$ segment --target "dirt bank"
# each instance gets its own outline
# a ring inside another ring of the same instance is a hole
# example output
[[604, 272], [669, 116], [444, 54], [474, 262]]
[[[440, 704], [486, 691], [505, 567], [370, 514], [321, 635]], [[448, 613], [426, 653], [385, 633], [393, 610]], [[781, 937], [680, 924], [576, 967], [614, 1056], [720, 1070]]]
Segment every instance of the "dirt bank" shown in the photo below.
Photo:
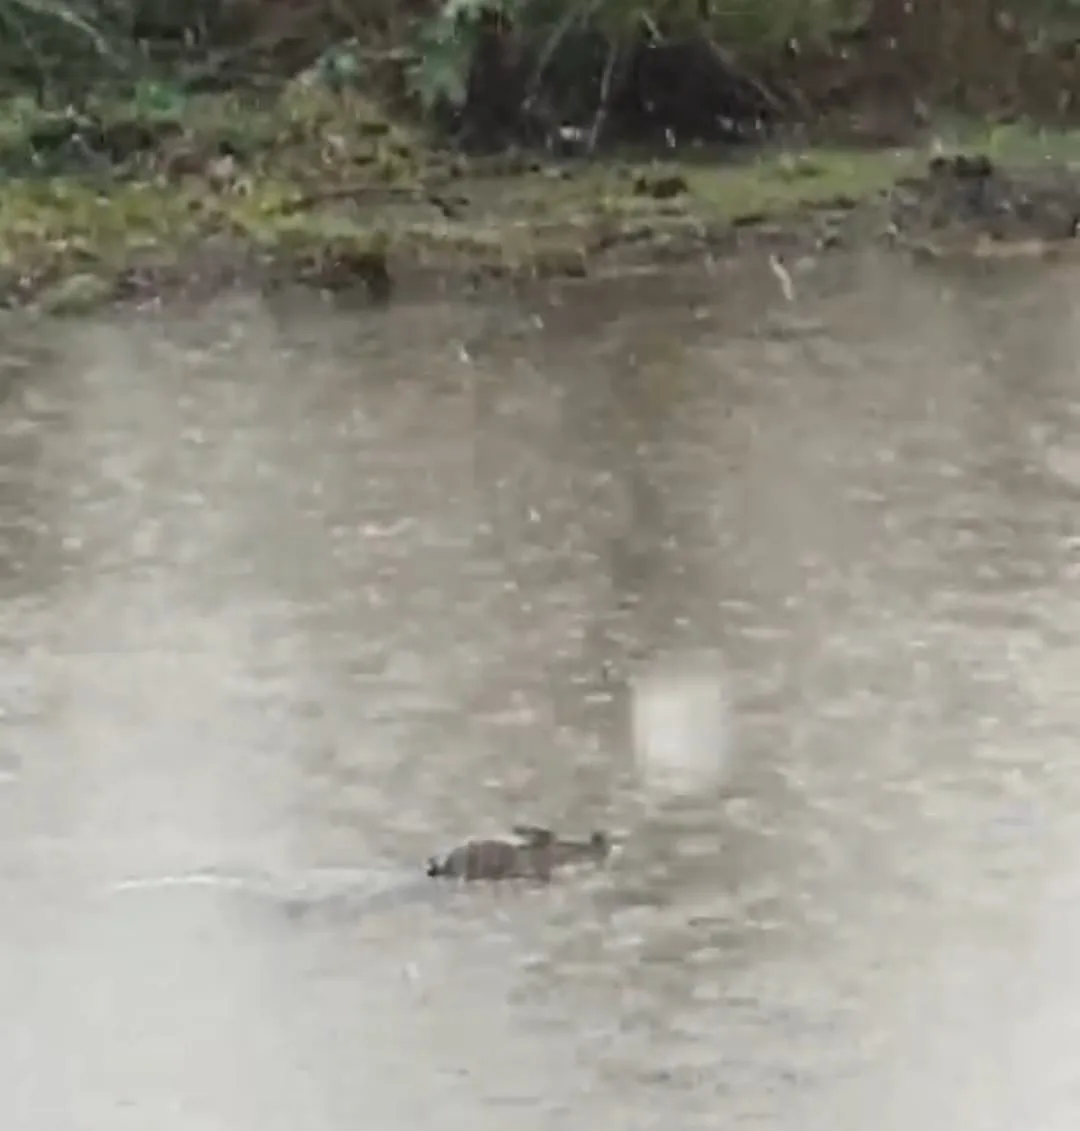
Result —
[[365, 97], [296, 85], [260, 103], [230, 95], [203, 96], [185, 105], [182, 115], [106, 110], [94, 116], [10, 119], [0, 123], [0, 169], [7, 174], [0, 200], [0, 297], [9, 306], [30, 305], [52, 311], [82, 311], [108, 301], [206, 293], [237, 283], [270, 287], [297, 281], [332, 290], [356, 290], [375, 303], [389, 299], [402, 280], [437, 279], [468, 287], [489, 279], [601, 273], [756, 245], [820, 253], [870, 240], [921, 254], [1053, 253], [1071, 246], [1080, 210], [1080, 181], [1069, 162], [1080, 155], [1080, 134], [955, 127], [946, 145], [871, 150], [837, 148], [693, 151], [661, 162], [608, 156], [599, 162], [513, 154], [469, 159], [440, 150], [417, 129], [397, 124]]

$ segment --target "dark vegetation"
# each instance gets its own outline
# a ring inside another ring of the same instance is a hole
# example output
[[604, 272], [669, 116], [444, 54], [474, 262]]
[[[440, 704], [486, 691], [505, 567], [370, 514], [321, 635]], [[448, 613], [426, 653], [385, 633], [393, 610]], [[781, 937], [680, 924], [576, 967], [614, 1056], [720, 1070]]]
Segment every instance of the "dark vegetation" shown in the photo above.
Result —
[[[79, 109], [85, 119], [101, 99], [131, 101], [135, 118], [154, 119], [193, 93], [227, 89], [268, 90], [304, 72], [331, 86], [357, 86], [425, 116], [458, 142], [487, 150], [517, 143], [573, 148], [615, 141], [639, 143], [752, 140], [779, 126], [822, 127], [878, 142], [905, 136], [941, 108], [1007, 120], [1029, 113], [1058, 121], [1080, 115], [1080, 0], [681, 0], [184, 0], [0, 0], [0, 96], [43, 111]], [[108, 157], [150, 142], [148, 128], [130, 124], [88, 141]], [[53, 119], [38, 127], [37, 142], [64, 141], [65, 127]]]

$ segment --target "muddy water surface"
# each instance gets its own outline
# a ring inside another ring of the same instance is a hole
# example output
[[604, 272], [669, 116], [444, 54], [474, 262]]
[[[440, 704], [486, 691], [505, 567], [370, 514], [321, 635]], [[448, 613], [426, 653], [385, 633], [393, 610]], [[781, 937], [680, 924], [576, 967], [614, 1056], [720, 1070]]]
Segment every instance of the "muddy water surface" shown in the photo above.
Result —
[[[24, 360], [0, 413], [0, 1113], [9, 1131], [469, 1129], [754, 1127], [808, 1130], [1074, 1128], [1080, 1120], [1080, 424], [1080, 279], [1072, 272], [1005, 268], [981, 277], [872, 260], [838, 260], [800, 277], [789, 305], [761, 265], [551, 291], [513, 302], [404, 305], [376, 315], [296, 301], [227, 300], [208, 310], [10, 332], [3, 348]], [[730, 670], [737, 771], [724, 791], [655, 805], [642, 796], [627, 742], [627, 684], [650, 655], [684, 648], [720, 649]], [[611, 867], [564, 878], [550, 888], [473, 888], [432, 899], [414, 880], [427, 853], [518, 820], [616, 828], [630, 839]]]

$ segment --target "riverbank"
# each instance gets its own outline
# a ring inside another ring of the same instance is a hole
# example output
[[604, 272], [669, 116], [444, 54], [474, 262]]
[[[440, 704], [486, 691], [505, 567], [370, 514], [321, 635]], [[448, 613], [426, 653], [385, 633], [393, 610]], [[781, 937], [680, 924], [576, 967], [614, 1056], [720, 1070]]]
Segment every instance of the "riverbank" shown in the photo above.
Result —
[[1080, 133], [1039, 131], [1015, 125], [992, 130], [954, 126], [915, 146], [873, 150], [827, 146], [680, 153], [666, 161], [608, 156], [599, 161], [513, 153], [470, 159], [438, 148], [419, 128], [395, 122], [362, 94], [295, 84], [261, 101], [228, 94], [194, 96], [178, 112], [111, 108], [80, 117], [7, 114], [0, 122], [0, 301], [57, 312], [85, 311], [104, 302], [210, 293], [236, 283], [270, 288], [298, 282], [332, 290], [355, 290], [384, 302], [403, 281], [426, 276], [469, 287], [490, 279], [590, 275], [707, 254], [726, 255], [749, 245], [805, 254], [874, 240], [921, 254], [1020, 250], [1047, 254], [1071, 244], [1080, 212], [1080, 178], [1070, 167], [1080, 156]]

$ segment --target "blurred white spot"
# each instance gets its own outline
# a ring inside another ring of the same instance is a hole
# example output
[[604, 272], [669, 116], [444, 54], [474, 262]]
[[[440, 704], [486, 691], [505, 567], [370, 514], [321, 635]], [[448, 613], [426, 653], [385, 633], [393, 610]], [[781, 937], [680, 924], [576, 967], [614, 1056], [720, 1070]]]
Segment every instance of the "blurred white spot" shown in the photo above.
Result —
[[779, 282], [784, 297], [788, 302], [792, 302], [796, 299], [792, 279], [790, 274], [778, 256], [774, 254], [770, 254], [768, 262], [771, 270]]
[[730, 706], [722, 660], [715, 652], [688, 652], [661, 657], [635, 679], [632, 690], [632, 735], [640, 781], [651, 793], [688, 794], [716, 788], [730, 776], [731, 762]]
[[405, 981], [411, 984], [418, 984], [421, 980], [420, 969], [416, 963], [408, 962], [402, 967], [402, 974]]
[[1080, 487], [1080, 447], [1071, 447], [1065, 444], [1046, 444], [1042, 454], [1048, 471], [1073, 487]]

